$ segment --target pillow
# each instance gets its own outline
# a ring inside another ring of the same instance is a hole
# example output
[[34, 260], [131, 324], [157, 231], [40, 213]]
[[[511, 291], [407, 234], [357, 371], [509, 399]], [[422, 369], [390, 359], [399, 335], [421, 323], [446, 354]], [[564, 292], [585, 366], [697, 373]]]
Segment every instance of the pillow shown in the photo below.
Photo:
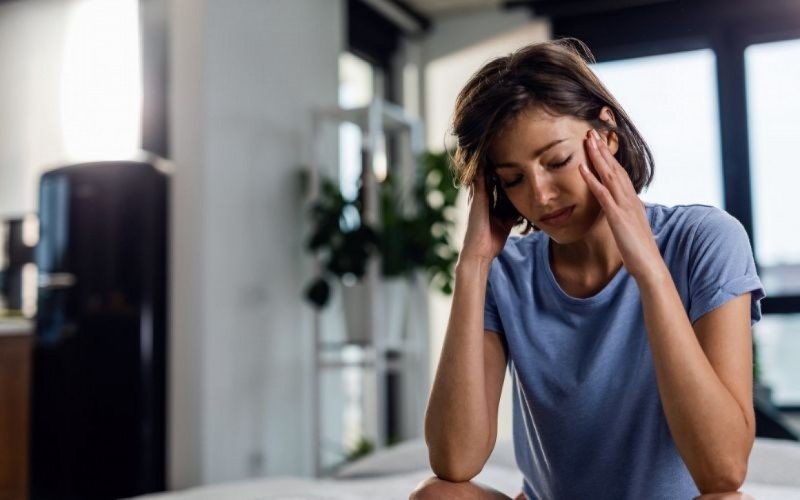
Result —
[[[427, 448], [423, 439], [411, 440], [380, 450], [365, 457], [344, 465], [338, 470], [334, 477], [341, 479], [348, 479], [380, 476], [393, 474], [413, 472], [421, 470], [430, 470]], [[503, 440], [497, 442], [494, 450], [486, 464], [516, 469], [516, 464], [513, 452], [513, 443], [509, 440]]]
[[800, 486], [800, 442], [767, 438], [756, 438], [754, 446], [750, 456], [747, 478], [748, 481], [774, 485]]
[[[800, 442], [765, 438], [756, 438], [749, 462], [747, 481], [771, 485], [800, 486]], [[427, 448], [422, 438], [404, 442], [376, 452], [341, 467], [334, 477], [342, 479], [346, 479], [381, 476], [429, 469]], [[486, 465], [517, 469], [513, 451], [513, 443], [509, 440], [499, 440]]]
[[416, 471], [429, 468], [427, 448], [423, 439], [416, 439], [397, 444], [377, 451], [340, 467], [334, 476], [339, 479], [346, 479], [378, 476]]

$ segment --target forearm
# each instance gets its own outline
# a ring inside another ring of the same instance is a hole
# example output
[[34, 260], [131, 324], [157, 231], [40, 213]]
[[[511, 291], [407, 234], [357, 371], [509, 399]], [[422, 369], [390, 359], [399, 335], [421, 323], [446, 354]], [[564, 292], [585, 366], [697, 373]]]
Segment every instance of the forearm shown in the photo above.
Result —
[[647, 333], [652, 353], [661, 402], [674, 441], [679, 452], [702, 493], [737, 490], [745, 474], [748, 455], [753, 442], [754, 430], [747, 417], [747, 410], [741, 406], [721, 381], [705, 354], [696, 336], [667, 267], [661, 263], [656, 270], [636, 280], [640, 290]]
[[486, 284], [490, 262], [482, 260], [460, 262], [456, 268], [455, 287], [447, 330], [426, 413], [425, 424], [425, 435], [434, 472], [463, 476], [477, 474], [491, 451], [495, 439], [491, 427], [490, 408], [486, 393], [484, 362], [483, 316]]

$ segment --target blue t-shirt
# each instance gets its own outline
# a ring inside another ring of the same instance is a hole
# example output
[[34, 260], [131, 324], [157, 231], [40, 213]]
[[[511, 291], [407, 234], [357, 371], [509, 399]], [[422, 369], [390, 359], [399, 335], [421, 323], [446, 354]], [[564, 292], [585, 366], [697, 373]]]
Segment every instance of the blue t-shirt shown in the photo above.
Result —
[[[524, 477], [523, 490], [529, 499], [690, 499], [700, 494], [675, 446], [661, 406], [637, 283], [623, 266], [602, 290], [590, 298], [575, 298], [561, 290], [549, 265], [549, 237], [541, 231], [522, 237], [510, 237], [501, 254], [493, 261], [487, 286], [484, 328], [500, 334], [508, 350], [508, 367], [513, 383], [513, 430], [516, 460]], [[760, 301], [765, 294], [755, 268], [748, 236], [739, 222], [721, 209], [703, 205], [669, 207], [646, 202], [646, 212], [656, 241], [692, 324], [701, 316], [743, 293], [752, 292], [751, 325], [761, 318]]]

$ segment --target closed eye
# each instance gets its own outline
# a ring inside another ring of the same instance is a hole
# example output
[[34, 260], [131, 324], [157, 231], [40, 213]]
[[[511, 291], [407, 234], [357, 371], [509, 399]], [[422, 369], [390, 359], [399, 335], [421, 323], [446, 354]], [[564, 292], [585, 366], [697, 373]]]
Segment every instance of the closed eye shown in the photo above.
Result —
[[569, 163], [573, 156], [571, 153], [566, 159], [560, 162], [548, 165], [552, 168], [556, 169], [561, 168], [565, 166]]
[[[520, 184], [524, 176], [520, 175], [509, 181], [501, 180], [501, 186], [504, 188], [508, 188], [513, 187]], [[558, 169], [562, 168], [568, 164], [574, 156], [571, 153], [567, 158], [560, 162], [548, 165], [549, 168], [554, 169]]]

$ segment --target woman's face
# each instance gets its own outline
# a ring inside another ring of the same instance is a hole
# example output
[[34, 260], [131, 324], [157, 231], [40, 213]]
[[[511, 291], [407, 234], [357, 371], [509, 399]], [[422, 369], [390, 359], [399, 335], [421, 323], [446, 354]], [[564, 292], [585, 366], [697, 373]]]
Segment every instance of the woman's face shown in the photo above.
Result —
[[[521, 215], [548, 234], [556, 243], [565, 244], [580, 240], [596, 223], [602, 209], [578, 170], [581, 162], [593, 169], [587, 159], [585, 139], [591, 127], [589, 123], [570, 116], [554, 116], [534, 108], [521, 113], [503, 128], [494, 141], [489, 152], [491, 164], [499, 181], [499, 186], [512, 204]], [[600, 119], [608, 119], [611, 115], [605, 107]], [[617, 143], [613, 140], [609, 145], [612, 153], [616, 153]], [[553, 219], [552, 214], [566, 213]]]

